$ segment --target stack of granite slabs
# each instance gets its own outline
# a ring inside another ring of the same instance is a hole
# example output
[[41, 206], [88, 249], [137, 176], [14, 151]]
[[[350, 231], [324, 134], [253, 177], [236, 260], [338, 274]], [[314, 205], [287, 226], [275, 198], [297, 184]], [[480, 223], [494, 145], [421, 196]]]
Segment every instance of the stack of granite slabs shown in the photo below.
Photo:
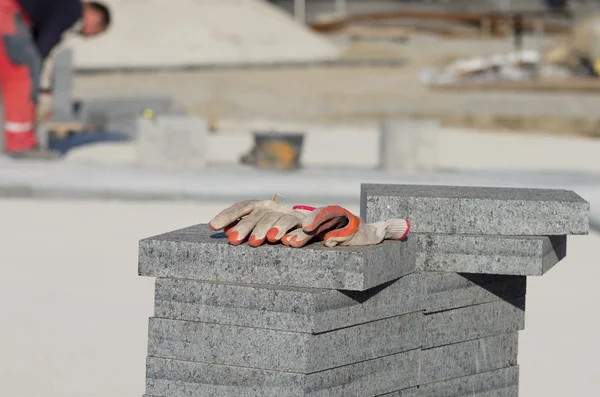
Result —
[[[198, 225], [140, 241], [139, 274], [156, 278], [155, 312], [149, 323], [146, 394], [153, 397], [234, 396], [338, 396], [509, 397], [518, 396], [518, 332], [524, 328], [526, 276], [542, 274], [564, 257], [565, 238], [521, 235], [500, 236], [501, 243], [480, 231], [473, 235], [450, 232], [430, 233], [419, 229], [419, 220], [409, 210], [402, 216], [411, 219], [415, 232], [406, 242], [385, 242], [373, 247], [327, 248], [318, 243], [299, 249], [276, 246], [250, 247], [229, 245], [224, 235], [210, 230], [207, 225]], [[370, 204], [364, 217], [381, 215]], [[373, 196], [363, 188], [363, 201], [373, 203]]]
[[[589, 203], [572, 191], [558, 190], [439, 186], [391, 185], [363, 184], [361, 195], [361, 218], [367, 222], [400, 217], [410, 219], [412, 227], [412, 238], [416, 245], [416, 273], [464, 277], [471, 280], [493, 279], [506, 281], [495, 286], [493, 291], [486, 285], [478, 283], [479, 287], [497, 296], [498, 301], [482, 304], [472, 299], [483, 292], [476, 288], [462, 294], [460, 308], [447, 308], [448, 297], [444, 297], [428, 304], [425, 310], [426, 321], [440, 326], [445, 335], [428, 329], [422, 345], [423, 351], [442, 344], [449, 349], [460, 339], [477, 340], [495, 335], [508, 335], [511, 328], [521, 330], [524, 326], [525, 277], [543, 275], [566, 256], [567, 235], [583, 235], [589, 232]], [[498, 370], [441, 381], [422, 380], [419, 386], [388, 394], [393, 397], [405, 396], [439, 397], [445, 396], [518, 397], [518, 366], [512, 365]], [[511, 350], [518, 341], [504, 339], [504, 349]], [[511, 278], [522, 280], [522, 289], [510, 285]], [[507, 322], [503, 327], [496, 324], [493, 316], [498, 316]], [[509, 310], [508, 305], [513, 305], [514, 310]]]

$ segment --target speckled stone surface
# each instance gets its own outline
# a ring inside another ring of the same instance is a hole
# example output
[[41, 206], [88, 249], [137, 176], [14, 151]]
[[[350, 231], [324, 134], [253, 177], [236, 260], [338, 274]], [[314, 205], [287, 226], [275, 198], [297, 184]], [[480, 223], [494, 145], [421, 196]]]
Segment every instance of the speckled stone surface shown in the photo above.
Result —
[[523, 330], [525, 325], [525, 296], [508, 300], [500, 300], [493, 302], [425, 315], [421, 341], [423, 348], [427, 348], [446, 345], [463, 341], [478, 339], [484, 337], [510, 333]]
[[424, 234], [414, 234], [410, 237], [416, 240], [417, 249], [416, 260], [418, 269], [427, 271], [492, 274], [507, 275], [540, 276], [544, 274], [566, 256], [566, 236], [537, 237], [533, 236], [485, 236]]
[[446, 273], [419, 272], [407, 275], [390, 283], [363, 292], [319, 289], [213, 283], [190, 280], [157, 278], [155, 290], [155, 317], [176, 319], [308, 333], [319, 333], [356, 325], [417, 311], [435, 312], [526, 295], [526, 277]]
[[417, 312], [329, 332], [315, 335], [257, 328], [243, 327], [154, 318], [150, 319], [148, 352], [150, 356], [189, 361], [204, 362], [225, 365], [308, 374], [419, 348], [424, 314]]
[[516, 365], [518, 338], [515, 333], [424, 350], [415, 350], [310, 374], [261, 370], [257, 369], [148, 357], [147, 368], [146, 393], [150, 395], [177, 397], [202, 397], [206, 396], [225, 397], [235, 396], [240, 397], [324, 397], [377, 396], [422, 385], [488, 372]]
[[470, 341], [422, 350], [420, 358], [421, 371], [418, 384], [422, 385], [476, 374], [517, 365], [518, 345], [518, 333], [511, 333]]
[[364, 184], [361, 187], [361, 218], [369, 222], [395, 218], [408, 218], [411, 222], [411, 230], [416, 233], [495, 235], [536, 236], [559, 235], [580, 235], [589, 233], [589, 218], [590, 204], [572, 191], [561, 190], [476, 187]]
[[452, 379], [440, 382], [423, 385], [417, 387], [399, 391], [392, 393], [379, 396], [381, 397], [447, 397], [451, 396], [456, 397], [518, 397], [519, 373], [519, 366], [515, 366], [460, 378]]
[[246, 245], [233, 246], [228, 243], [224, 234], [214, 232], [207, 225], [201, 224], [141, 240], [139, 244], [139, 275], [153, 277], [183, 278], [217, 282], [226, 282], [240, 284], [256, 284], [363, 291], [393, 280], [410, 273], [415, 269], [414, 247], [412, 242], [385, 242], [376, 246], [327, 248], [321, 243], [315, 243], [301, 249], [288, 248], [282, 245], [269, 245], [253, 248]]
[[371, 396], [416, 386], [419, 374], [419, 349], [407, 352], [307, 375], [288, 372], [267, 371], [247, 368], [181, 361], [150, 357], [147, 360], [146, 394], [174, 397], [306, 397], [326, 397]]

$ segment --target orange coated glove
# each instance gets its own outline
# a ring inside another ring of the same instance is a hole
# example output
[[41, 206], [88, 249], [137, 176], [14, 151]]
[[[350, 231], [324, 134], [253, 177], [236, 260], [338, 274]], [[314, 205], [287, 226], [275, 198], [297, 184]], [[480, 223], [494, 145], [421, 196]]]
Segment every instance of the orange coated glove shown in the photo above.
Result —
[[363, 224], [360, 219], [349, 211], [337, 205], [333, 205], [317, 209], [304, 218], [302, 224], [302, 229], [296, 229], [287, 234], [282, 240], [284, 244], [294, 247], [302, 247], [314, 237], [322, 239], [327, 247], [341, 246], [365, 246], [378, 244], [385, 240], [405, 240], [410, 230], [410, 222], [406, 219], [395, 219], [367, 224]]

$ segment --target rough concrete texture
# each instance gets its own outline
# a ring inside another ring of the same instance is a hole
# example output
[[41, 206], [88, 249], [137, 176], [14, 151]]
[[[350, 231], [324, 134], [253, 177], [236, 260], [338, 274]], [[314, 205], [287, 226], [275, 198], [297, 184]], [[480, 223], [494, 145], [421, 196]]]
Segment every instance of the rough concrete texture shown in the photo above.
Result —
[[425, 384], [487, 372], [516, 365], [518, 338], [515, 334], [503, 335], [426, 350], [415, 350], [306, 375], [288, 372], [268, 371], [249, 368], [237, 367], [151, 357], [147, 357], [147, 369], [146, 392], [152, 395], [167, 395], [171, 397], [227, 396], [260, 397], [300, 396], [321, 397], [374, 396]]
[[418, 312], [316, 335], [280, 331], [258, 328], [228, 326], [224, 325], [153, 318], [150, 320], [148, 356], [199, 362], [307, 374], [412, 350], [420, 347], [422, 334], [420, 330], [423, 325], [423, 314]]
[[159, 318], [175, 319], [307, 333], [320, 333], [422, 310], [431, 313], [526, 295], [526, 277], [478, 275], [461, 275], [454, 273], [432, 273], [413, 273], [392, 282], [361, 292], [272, 286], [240, 285], [204, 282], [192, 280], [157, 278], [155, 288], [155, 304], [154, 315]]
[[[122, 129], [122, 122], [128, 122], [135, 121], [146, 110], [151, 110], [157, 115], [171, 114], [175, 112], [175, 108], [173, 99], [167, 96], [161, 95], [155, 95], [133, 96], [132, 95], [101, 99], [97, 98], [93, 99], [86, 99], [81, 101], [80, 117], [85, 124], [100, 130], [111, 129], [117, 129], [116, 125]], [[136, 148], [134, 143], [132, 146], [132, 164], [136, 163]], [[136, 131], [123, 131], [135, 135]]]
[[386, 394], [380, 397], [486, 397], [519, 397], [519, 366], [514, 366], [507, 368], [459, 378], [452, 379], [440, 382], [423, 385], [417, 387], [399, 391], [390, 394]]
[[159, 116], [157, 118], [149, 119], [142, 117], [137, 117], [137, 137], [136, 141], [137, 155], [137, 163], [142, 166], [198, 170], [204, 169], [207, 165], [207, 144], [208, 126], [206, 121], [200, 117], [182, 116]]
[[488, 336], [506, 334], [523, 330], [525, 326], [525, 296], [508, 300], [499, 300], [494, 302], [451, 310], [425, 315], [421, 339], [421, 344], [423, 348], [447, 345], [463, 341], [476, 339]]
[[369, 222], [395, 218], [407, 218], [411, 220], [412, 231], [418, 233], [505, 235], [531, 236], [585, 234], [589, 233], [589, 220], [590, 204], [572, 191], [553, 189], [522, 189], [479, 187], [362, 184], [361, 189], [361, 217]]
[[456, 235], [426, 234], [413, 234], [411, 237], [417, 240], [417, 269], [426, 271], [495, 274], [504, 275], [541, 276], [566, 256], [567, 236], [545, 236], [541, 237], [529, 236], [478, 236]]
[[255, 248], [246, 245], [234, 246], [229, 244], [225, 235], [211, 230], [208, 225], [202, 224], [141, 240], [139, 244], [139, 275], [153, 277], [187, 278], [206, 281], [248, 284], [258, 284], [363, 291], [390, 281], [414, 271], [414, 247], [411, 243], [385, 242], [377, 246], [327, 248], [321, 243], [312, 244], [302, 249], [289, 248], [282, 245], [266, 245]]
[[74, 37], [70, 44], [75, 52], [75, 65], [77, 69], [93, 70], [107, 69], [162, 67], [176, 67], [212, 64], [243, 63], [325, 59], [337, 55], [338, 51], [333, 45], [270, 4], [257, 0], [180, 0], [177, 7], [169, 7], [169, 0], [107, 0], [111, 7], [114, 21], [108, 33], [90, 42]]

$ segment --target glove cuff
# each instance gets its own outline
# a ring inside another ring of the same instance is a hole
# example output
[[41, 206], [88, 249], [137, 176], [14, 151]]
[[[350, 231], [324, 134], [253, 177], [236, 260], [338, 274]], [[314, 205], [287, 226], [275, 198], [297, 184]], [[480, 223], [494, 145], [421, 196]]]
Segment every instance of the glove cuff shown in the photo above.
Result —
[[383, 221], [381, 222], [373, 223], [372, 226], [376, 227], [378, 236], [383, 236], [383, 239], [388, 240], [404, 240], [408, 235], [410, 231], [410, 222], [406, 219], [393, 219], [391, 220]]

